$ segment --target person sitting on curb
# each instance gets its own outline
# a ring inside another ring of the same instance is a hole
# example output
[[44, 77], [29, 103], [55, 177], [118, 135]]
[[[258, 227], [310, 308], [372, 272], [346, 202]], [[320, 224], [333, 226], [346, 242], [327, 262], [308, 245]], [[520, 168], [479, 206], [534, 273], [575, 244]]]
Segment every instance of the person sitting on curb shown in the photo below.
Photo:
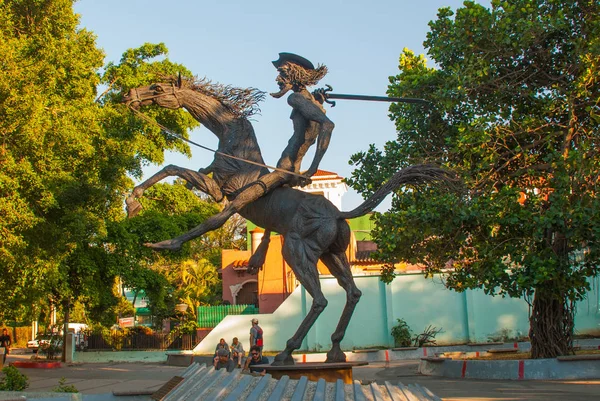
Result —
[[252, 373], [259, 373], [262, 377], [267, 373], [265, 369], [255, 367], [255, 365], [259, 365], [270, 364], [266, 357], [262, 356], [260, 347], [255, 345], [250, 348], [250, 357], [246, 359], [245, 365], [243, 370], [248, 372], [248, 370]]
[[241, 369], [241, 365], [242, 359], [245, 355], [245, 351], [244, 351], [242, 343], [240, 342], [239, 341], [237, 337], [234, 337], [232, 341], [231, 349], [232, 357], [233, 361], [234, 359], [234, 363], [237, 359], [237, 367]]
[[221, 349], [225, 349], [227, 352], [229, 357], [229, 347], [224, 338], [221, 338], [218, 344], [216, 345], [215, 352], [213, 356], [213, 361], [215, 365], [218, 359], [218, 351]]
[[227, 349], [219, 349], [217, 352], [217, 357], [215, 361], [214, 366], [215, 370], [219, 370], [225, 368], [227, 372], [231, 372], [235, 369], [235, 364], [233, 360], [229, 358], [229, 353]]
[[214, 356], [215, 358], [217, 357], [217, 353], [220, 349], [224, 349], [228, 351], [229, 353], [229, 347], [224, 338], [221, 338], [218, 344], [216, 345], [215, 350]]

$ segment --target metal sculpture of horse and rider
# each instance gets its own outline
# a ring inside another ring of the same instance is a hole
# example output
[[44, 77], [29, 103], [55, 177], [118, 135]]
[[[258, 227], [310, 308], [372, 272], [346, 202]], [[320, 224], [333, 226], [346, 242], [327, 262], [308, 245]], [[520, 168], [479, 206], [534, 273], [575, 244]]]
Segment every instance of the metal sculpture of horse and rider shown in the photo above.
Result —
[[[177, 250], [184, 243], [221, 226], [236, 212], [266, 230], [261, 244], [249, 262], [249, 272], [255, 273], [264, 263], [271, 230], [284, 237], [282, 255], [313, 300], [311, 308], [293, 336], [287, 341], [285, 349], [275, 357], [273, 365], [293, 364], [292, 352], [300, 347], [307, 333], [327, 305], [327, 301], [321, 291], [317, 263], [320, 258], [348, 295], [337, 327], [331, 337], [332, 345], [325, 362], [345, 362], [346, 358], [340, 346], [361, 293], [355, 284], [345, 252], [349, 244], [351, 232], [347, 220], [361, 216], [371, 211], [391, 192], [405, 185], [418, 185], [435, 181], [450, 182], [454, 179], [447, 171], [432, 165], [416, 165], [400, 170], [370, 197], [352, 211], [342, 212], [321, 195], [310, 194], [291, 187], [308, 183], [328, 146], [333, 124], [326, 116], [322, 104], [326, 99], [322, 92], [309, 93], [306, 87], [315, 84], [327, 71], [324, 66], [315, 67], [307, 59], [288, 53], [280, 53], [280, 59], [273, 62], [279, 73], [277, 81], [281, 91], [271, 95], [278, 98], [293, 90], [287, 101], [293, 108], [292, 118], [295, 131], [276, 168], [271, 173], [265, 164], [249, 117], [265, 94], [255, 89], [242, 89], [213, 84], [208, 81], [174, 78], [170, 81], [132, 89], [123, 99], [135, 111], [141, 106], [152, 105], [173, 109], [183, 108], [218, 137], [218, 148], [210, 165], [197, 171], [171, 165], [167, 166], [136, 187], [126, 201], [129, 215], [134, 216], [141, 207], [137, 198], [143, 195], [143, 191], [167, 176], [178, 176], [217, 201], [229, 200], [223, 210], [183, 235], [154, 244], [145, 244], [151, 248]], [[317, 140], [314, 162], [305, 174], [300, 174], [300, 164], [307, 150]]]

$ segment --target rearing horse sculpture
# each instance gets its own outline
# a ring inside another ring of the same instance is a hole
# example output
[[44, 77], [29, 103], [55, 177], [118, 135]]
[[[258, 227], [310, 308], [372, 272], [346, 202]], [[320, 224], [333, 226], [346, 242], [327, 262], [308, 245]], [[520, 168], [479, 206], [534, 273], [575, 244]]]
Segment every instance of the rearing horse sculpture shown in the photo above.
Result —
[[[321, 290], [317, 263], [320, 258], [347, 294], [346, 303], [335, 331], [331, 337], [332, 347], [327, 354], [326, 362], [343, 362], [347, 359], [340, 346], [354, 309], [361, 296], [361, 291], [356, 287], [345, 252], [349, 244], [351, 231], [346, 220], [366, 214], [378, 205], [388, 193], [406, 184], [418, 184], [438, 180], [452, 180], [447, 172], [434, 166], [418, 165], [400, 170], [372, 196], [352, 211], [342, 212], [321, 195], [311, 194], [287, 187], [278, 187], [241, 208], [238, 214], [267, 230], [277, 232], [284, 237], [283, 257], [313, 300], [311, 308], [293, 336], [287, 341], [285, 349], [275, 357], [274, 364], [293, 364], [292, 352], [300, 347], [305, 336], [328, 303]], [[130, 215], [135, 213], [140, 206], [136, 198], [142, 195], [144, 190], [167, 176], [179, 176], [220, 202], [225, 197], [235, 202], [236, 197], [247, 192], [242, 190], [254, 185], [261, 190], [256, 180], [269, 174], [267, 168], [244, 162], [242, 158], [263, 165], [263, 159], [251, 124], [248, 120], [248, 112], [261, 97], [261, 92], [212, 85], [206, 81], [194, 82], [180, 79], [175, 83], [159, 83], [131, 90], [123, 100], [133, 107], [152, 104], [171, 109], [183, 108], [219, 138], [217, 154], [211, 164], [198, 172], [180, 167], [169, 165], [135, 188], [127, 203]], [[179, 249], [183, 243], [222, 225], [227, 219], [210, 219], [206, 222], [177, 238], [149, 245], [159, 249]]]

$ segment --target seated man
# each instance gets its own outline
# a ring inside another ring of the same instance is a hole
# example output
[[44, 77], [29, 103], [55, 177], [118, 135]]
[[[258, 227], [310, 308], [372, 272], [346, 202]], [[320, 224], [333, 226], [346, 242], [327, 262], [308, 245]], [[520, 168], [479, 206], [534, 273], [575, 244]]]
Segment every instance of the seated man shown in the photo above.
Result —
[[216, 364], [218, 359], [218, 355], [217, 354], [220, 349], [225, 349], [227, 352], [229, 357], [229, 347], [224, 338], [221, 338], [219, 342], [216, 346], [215, 351], [213, 358], [214, 364]]
[[239, 341], [237, 337], [234, 337], [232, 341], [231, 349], [232, 357], [232, 358], [235, 362], [237, 359], [237, 367], [241, 369], [241, 361], [245, 354], [242, 343], [240, 342]]
[[260, 365], [269, 364], [269, 360], [261, 354], [260, 347], [255, 345], [250, 348], [250, 357], [246, 359], [246, 362], [244, 367], [244, 371], [248, 370], [252, 373], [258, 373], [261, 375], [266, 375], [266, 370], [252, 366], [256, 365]]
[[217, 357], [217, 353], [219, 350], [220, 349], [224, 349], [228, 351], [229, 353], [229, 347], [224, 338], [221, 338], [218, 344], [216, 345], [214, 357], [216, 358]]
[[228, 350], [224, 349], [219, 349], [217, 352], [217, 357], [214, 366], [215, 370], [219, 370], [225, 368], [227, 372], [232, 372], [235, 367], [234, 361], [229, 358], [229, 354]]

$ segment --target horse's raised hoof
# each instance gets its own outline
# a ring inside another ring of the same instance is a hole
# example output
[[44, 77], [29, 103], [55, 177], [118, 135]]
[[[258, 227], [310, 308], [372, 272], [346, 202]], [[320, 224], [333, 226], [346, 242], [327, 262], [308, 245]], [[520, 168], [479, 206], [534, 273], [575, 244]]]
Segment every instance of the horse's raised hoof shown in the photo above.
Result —
[[295, 363], [293, 358], [292, 355], [282, 352], [277, 355], [271, 365], [273, 366], [277, 366], [294, 365]]
[[131, 218], [137, 215], [140, 211], [142, 207], [141, 203], [135, 198], [132, 196], [126, 198], [126, 208], [128, 216], [128, 218]]
[[181, 243], [176, 241], [170, 240], [165, 240], [167, 241], [163, 241], [156, 243], [145, 243], [144, 246], [154, 249], [159, 250], [166, 250], [177, 251], [181, 249]]
[[340, 350], [342, 349], [337, 348], [336, 350], [332, 349], [327, 353], [327, 357], [325, 363], [341, 363], [346, 362], [346, 357], [345, 353]]

